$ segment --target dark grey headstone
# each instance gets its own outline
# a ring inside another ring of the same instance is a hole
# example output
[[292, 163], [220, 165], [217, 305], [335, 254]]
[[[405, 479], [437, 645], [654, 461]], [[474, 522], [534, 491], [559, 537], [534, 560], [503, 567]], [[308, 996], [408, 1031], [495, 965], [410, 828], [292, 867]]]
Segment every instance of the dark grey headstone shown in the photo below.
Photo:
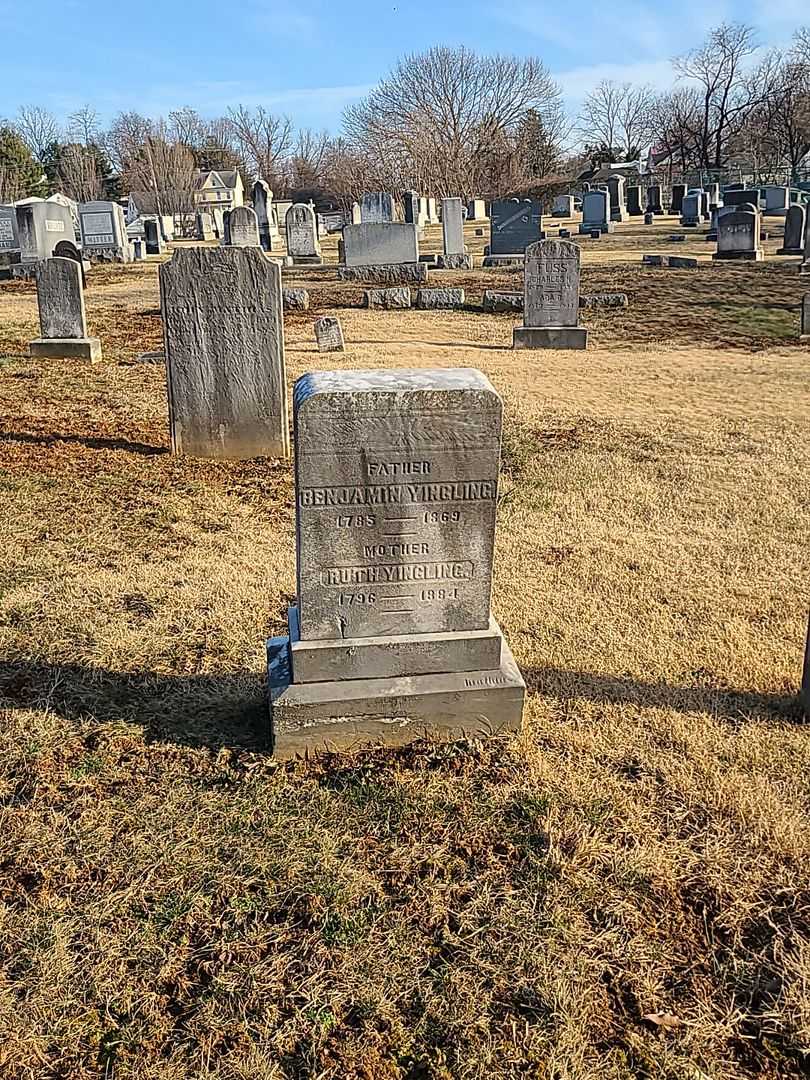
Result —
[[188, 248], [176, 251], [171, 261], [160, 266], [161, 305], [163, 314], [172, 446], [174, 452], [215, 458], [287, 457], [289, 453], [281, 281], [280, 267], [265, 257], [257, 243], [254, 247]]
[[674, 184], [672, 187], [672, 195], [670, 207], [670, 214], [675, 215], [680, 214], [682, 209], [683, 200], [687, 192], [687, 185], [683, 184]]
[[803, 242], [805, 223], [805, 207], [794, 203], [787, 211], [785, 221], [784, 244], [777, 254], [796, 255], [803, 255]]
[[641, 188], [637, 185], [631, 185], [626, 189], [627, 201], [627, 211], [630, 216], [641, 216], [644, 211], [641, 205]]
[[493, 201], [490, 216], [490, 255], [498, 255], [523, 253], [528, 245], [538, 241], [542, 224], [542, 208], [540, 202], [529, 200]]
[[253, 209], [256, 214], [260, 245], [264, 251], [272, 250], [271, 231], [271, 224], [272, 202], [273, 193], [265, 180], [257, 180], [254, 184], [251, 192], [251, 196]]
[[363, 194], [360, 205], [360, 216], [362, 224], [368, 224], [392, 222], [395, 220], [394, 203], [393, 197], [389, 193], [378, 192]]

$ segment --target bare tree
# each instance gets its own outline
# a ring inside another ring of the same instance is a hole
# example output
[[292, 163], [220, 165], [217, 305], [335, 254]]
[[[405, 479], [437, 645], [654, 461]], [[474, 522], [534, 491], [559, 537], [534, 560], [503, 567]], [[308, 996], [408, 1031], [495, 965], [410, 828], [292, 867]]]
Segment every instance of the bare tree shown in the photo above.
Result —
[[654, 96], [650, 86], [634, 86], [629, 82], [620, 84], [610, 80], [602, 80], [586, 98], [580, 118], [580, 129], [587, 142], [623, 160], [628, 160], [638, 156], [651, 139]]
[[99, 120], [97, 112], [91, 105], [87, 104], [71, 114], [69, 118], [68, 133], [70, 137], [86, 146], [99, 142]]
[[97, 148], [70, 142], [60, 148], [57, 167], [57, 176], [60, 188], [64, 193], [78, 202], [85, 202], [102, 198], [104, 193], [104, 185]]
[[229, 124], [233, 137], [250, 169], [254, 172], [256, 177], [267, 181], [271, 188], [278, 190], [286, 178], [286, 160], [292, 145], [292, 124], [289, 118], [276, 116], [268, 112], [261, 106], [251, 109], [239, 104], [235, 109], [229, 109]]
[[307, 127], [297, 132], [295, 149], [289, 160], [289, 183], [291, 188], [300, 191], [311, 191], [323, 187], [323, 168], [330, 142], [329, 134], [325, 131], [316, 133]]
[[[124, 175], [135, 167], [142, 152], [145, 141], [154, 129], [153, 121], [135, 112], [120, 112], [113, 121], [104, 139], [104, 145], [115, 170]], [[129, 179], [130, 186], [134, 186]]]
[[719, 169], [725, 166], [728, 146], [740, 133], [751, 110], [767, 99], [768, 88], [759, 87], [746, 77], [746, 62], [756, 48], [753, 29], [742, 24], [723, 24], [710, 32], [705, 42], [698, 48], [675, 60], [674, 65], [680, 75], [696, 84], [701, 98], [699, 125], [696, 135], [697, 165], [702, 168]]
[[513, 144], [529, 111], [534, 110], [550, 128], [561, 113], [559, 89], [540, 59], [501, 56], [483, 57], [466, 48], [435, 47], [422, 54], [405, 56], [364, 100], [344, 112], [344, 132], [357, 152], [376, 167], [377, 182], [388, 186], [421, 188], [439, 194], [469, 196], [488, 193], [491, 183], [491, 146], [505, 140]]
[[48, 151], [59, 139], [59, 127], [57, 121], [49, 111], [39, 106], [25, 105], [19, 108], [16, 121], [14, 125], [16, 130], [28, 147], [33, 157], [40, 162], [44, 160]]
[[655, 149], [661, 157], [669, 160], [670, 182], [676, 173], [682, 176], [698, 164], [697, 138], [700, 127], [700, 94], [695, 86], [682, 86], [661, 94], [654, 99], [651, 109], [651, 123], [655, 136]]
[[750, 92], [763, 96], [761, 106], [751, 110], [734, 145], [739, 155], [748, 155], [756, 175], [766, 181], [782, 181], [788, 171], [793, 182], [799, 179], [800, 166], [810, 152], [810, 57], [804, 61], [801, 48], [795, 47], [787, 53], [780, 49], [773, 49], [765, 55], [749, 77], [752, 86]]

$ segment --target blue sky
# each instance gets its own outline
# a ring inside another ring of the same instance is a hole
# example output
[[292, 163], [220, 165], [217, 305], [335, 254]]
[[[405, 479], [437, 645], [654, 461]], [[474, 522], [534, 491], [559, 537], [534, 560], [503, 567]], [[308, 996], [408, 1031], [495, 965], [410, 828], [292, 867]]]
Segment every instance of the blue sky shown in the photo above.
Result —
[[290, 116], [297, 125], [339, 131], [342, 108], [359, 97], [390, 68], [398, 56], [439, 44], [463, 44], [481, 51], [539, 55], [561, 83], [569, 112], [575, 113], [583, 95], [602, 78], [628, 79], [664, 87], [672, 82], [670, 58], [700, 41], [706, 30], [724, 20], [745, 20], [756, 27], [762, 46], [786, 44], [795, 26], [810, 23], [810, 0], [662, 0], [646, 4], [632, 0], [489, 4], [468, 0], [390, 0], [378, 3], [325, 0], [238, 0], [234, 6], [212, 0], [140, 0], [133, 4], [99, 4], [97, 0], [41, 0], [20, 12], [19, 0], [0, 0], [6, 43], [0, 116], [13, 117], [19, 104], [42, 104], [62, 118], [85, 103], [92, 103], [105, 121], [122, 108], [157, 116], [181, 105], [192, 105], [208, 116], [225, 112], [230, 104], [262, 105]]

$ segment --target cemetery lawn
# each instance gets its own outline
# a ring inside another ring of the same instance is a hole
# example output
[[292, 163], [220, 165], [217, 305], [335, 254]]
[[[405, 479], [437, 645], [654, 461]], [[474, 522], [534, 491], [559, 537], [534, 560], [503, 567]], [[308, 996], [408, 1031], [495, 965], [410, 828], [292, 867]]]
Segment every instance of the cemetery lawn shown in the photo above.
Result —
[[[511, 352], [512, 317], [473, 312], [369, 312], [325, 270], [289, 278], [312, 289], [314, 312], [340, 315], [348, 351], [321, 359], [313, 346], [312, 313], [286, 317], [288, 377], [319, 367], [476, 366], [503, 393], [506, 415], [493, 607], [528, 682], [523, 735], [277, 763], [266, 755], [262, 640], [282, 631], [295, 584], [291, 470], [281, 461], [211, 462], [169, 456], [163, 367], [134, 362], [139, 352], [162, 348], [155, 265], [93, 269], [86, 293], [90, 328], [104, 343], [101, 365], [31, 360], [24, 353], [38, 326], [32, 285], [0, 284], [0, 1077], [12, 1080], [291, 1080], [305, 1077], [410, 1080], [491, 1077], [565, 1080], [794, 1078], [807, 1075], [810, 1056], [810, 736], [795, 703], [809, 602], [810, 349], [796, 345], [801, 285], [792, 260], [687, 271], [641, 270], [633, 225], [585, 258], [583, 292], [627, 291], [629, 309], [582, 313], [592, 335], [588, 353]], [[520, 288], [519, 274], [478, 272], [446, 276], [475, 299], [486, 288]], [[674, 220], [644, 234], [650, 251], [661, 251]]]

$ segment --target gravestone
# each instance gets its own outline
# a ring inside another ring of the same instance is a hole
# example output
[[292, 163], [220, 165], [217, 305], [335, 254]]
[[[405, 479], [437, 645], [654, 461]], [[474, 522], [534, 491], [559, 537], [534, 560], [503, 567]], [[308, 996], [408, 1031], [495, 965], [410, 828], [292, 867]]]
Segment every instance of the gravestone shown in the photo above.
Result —
[[585, 349], [587, 345], [587, 329], [578, 326], [580, 271], [580, 247], [571, 241], [548, 239], [532, 244], [526, 251], [524, 278], [524, 325], [513, 329], [513, 348], [520, 349], [554, 348], [559, 349]]
[[145, 240], [141, 237], [136, 237], [132, 239], [133, 261], [145, 261]]
[[213, 220], [214, 234], [215, 238], [221, 241], [223, 241], [225, 233], [224, 226], [224, 211], [220, 208], [214, 207], [211, 211], [211, 215]]
[[713, 260], [747, 260], [760, 261], [764, 257], [760, 245], [759, 215], [757, 211], [733, 205], [730, 210], [718, 216], [717, 251], [713, 256]]
[[756, 208], [759, 207], [759, 189], [735, 189], [725, 188], [723, 194], [723, 203], [724, 207], [737, 206], [744, 204], [750, 204]]
[[672, 192], [670, 208], [670, 214], [674, 215], [681, 214], [682, 210], [683, 200], [687, 192], [687, 185], [681, 183], [672, 185]]
[[711, 221], [711, 212], [708, 192], [704, 190], [700, 192], [700, 210], [702, 221]]
[[481, 199], [472, 199], [468, 204], [468, 220], [473, 221], [485, 220], [487, 216], [485, 200]]
[[426, 214], [425, 219], [426, 223], [433, 224], [438, 223], [439, 218], [438, 216], [437, 203], [435, 197], [427, 197], [426, 204]]
[[389, 193], [367, 193], [362, 196], [360, 206], [360, 220], [362, 224], [368, 224], [394, 222], [395, 218], [393, 198]]
[[361, 224], [361, 208], [359, 203], [353, 202], [351, 210], [351, 224]]
[[646, 212], [656, 215], [662, 215], [664, 212], [662, 204], [662, 189], [660, 184], [652, 184], [647, 189], [647, 199]]
[[768, 185], [765, 189], [765, 205], [764, 214], [767, 216], [784, 216], [787, 212], [790, 206], [790, 188], [785, 186]]
[[405, 192], [403, 196], [404, 208], [404, 219], [406, 224], [419, 224], [419, 197], [417, 192], [411, 190]]
[[579, 234], [590, 234], [598, 229], [600, 234], [612, 232], [614, 227], [609, 217], [609, 197], [607, 192], [591, 190], [583, 196], [583, 220], [579, 227]]
[[525, 252], [527, 246], [539, 239], [542, 226], [542, 208], [539, 202], [531, 200], [513, 200], [492, 202], [490, 216], [490, 256], [517, 254]]
[[641, 216], [644, 212], [641, 203], [641, 188], [637, 185], [632, 185], [627, 188], [627, 211], [629, 216]]
[[146, 254], [151, 255], [159, 255], [163, 253], [163, 247], [161, 234], [158, 221], [155, 219], [144, 219], [144, 235]]
[[36, 282], [40, 324], [40, 338], [29, 343], [30, 356], [50, 358], [78, 358], [92, 361], [101, 360], [101, 346], [98, 338], [88, 338], [83, 291], [81, 267], [75, 260], [67, 258], [50, 258], [40, 262], [36, 270]]
[[803, 255], [803, 241], [805, 225], [805, 209], [803, 205], [795, 204], [788, 209], [785, 220], [784, 246], [777, 250], [777, 254], [799, 256]]
[[11, 205], [0, 205], [0, 275], [8, 277], [12, 272], [11, 267], [21, 262], [21, 248], [15, 207]]
[[289, 610], [289, 636], [268, 641], [268, 675], [273, 751], [285, 758], [324, 743], [338, 750], [369, 739], [400, 743], [425, 734], [450, 738], [520, 727], [525, 686], [490, 609], [502, 408], [499, 397], [485, 376], [471, 369], [454, 370], [313, 372], [296, 381], [294, 396], [297, 564], [297, 602]]
[[800, 273], [805, 274], [810, 274], [810, 210], [807, 210], [805, 220], [804, 243], [803, 261], [800, 265]]
[[86, 283], [85, 264], [80, 251], [76, 244], [68, 240], [64, 240], [55, 245], [54, 252], [54, 257], [71, 259], [78, 264], [80, 268], [82, 287], [86, 287]]
[[345, 226], [343, 232], [344, 255], [346, 266], [350, 267], [371, 266], [406, 263], [418, 263], [419, 259], [417, 232], [417, 225], [391, 222]]
[[243, 206], [234, 207], [230, 212], [228, 219], [228, 228], [230, 239], [230, 245], [236, 247], [260, 247], [258, 223], [255, 211], [251, 207]]
[[274, 226], [272, 211], [273, 193], [266, 181], [260, 179], [255, 182], [251, 191], [252, 206], [256, 215], [260, 246], [266, 251], [271, 251], [273, 234], [277, 235], [277, 230]]
[[552, 216], [559, 218], [569, 218], [573, 216], [574, 212], [574, 198], [570, 195], [559, 195], [555, 197], [552, 209]]
[[319, 265], [323, 262], [317, 233], [316, 216], [312, 207], [302, 203], [296, 203], [290, 207], [285, 216], [285, 229], [288, 256], [294, 265]]
[[464, 242], [464, 216], [461, 198], [444, 198], [442, 204], [443, 254], [439, 260], [440, 267], [444, 269], [472, 269], [472, 262], [471, 257], [467, 255]]
[[319, 352], [344, 352], [344, 339], [340, 321], [337, 317], [323, 316], [315, 320], [314, 327]]
[[610, 222], [624, 222], [627, 218], [627, 213], [624, 194], [625, 184], [625, 180], [623, 176], [619, 175], [614, 175], [608, 178], [608, 188], [610, 199]]
[[649, 226], [654, 224], [654, 214], [648, 211], [644, 215], [644, 224]]
[[20, 247], [20, 261], [24, 264], [32, 264], [51, 257], [58, 242], [65, 239], [75, 241], [75, 233], [72, 215], [68, 207], [48, 200], [18, 205], [15, 209]]
[[810, 293], [806, 293], [803, 298], [801, 308], [800, 340], [804, 342], [810, 341]]
[[78, 210], [79, 214], [83, 254], [88, 257], [100, 260], [128, 263], [132, 258], [123, 209], [117, 202], [97, 200], [80, 204]]
[[701, 221], [701, 202], [699, 194], [688, 194], [683, 197], [680, 223], [682, 227], [697, 227]]
[[222, 243], [227, 246], [230, 246], [231, 242], [230, 227], [230, 220], [231, 210], [224, 210], [222, 216], [223, 225], [222, 236]]
[[195, 229], [197, 239], [201, 241], [210, 241], [214, 239], [214, 222], [211, 214], [205, 211], [199, 211], [195, 217]]
[[261, 456], [286, 458], [289, 453], [281, 281], [281, 267], [264, 256], [257, 243], [249, 247], [187, 248], [176, 251], [171, 261], [161, 264], [159, 272], [167, 372], [170, 430], [173, 453], [202, 457], [243, 459]]

